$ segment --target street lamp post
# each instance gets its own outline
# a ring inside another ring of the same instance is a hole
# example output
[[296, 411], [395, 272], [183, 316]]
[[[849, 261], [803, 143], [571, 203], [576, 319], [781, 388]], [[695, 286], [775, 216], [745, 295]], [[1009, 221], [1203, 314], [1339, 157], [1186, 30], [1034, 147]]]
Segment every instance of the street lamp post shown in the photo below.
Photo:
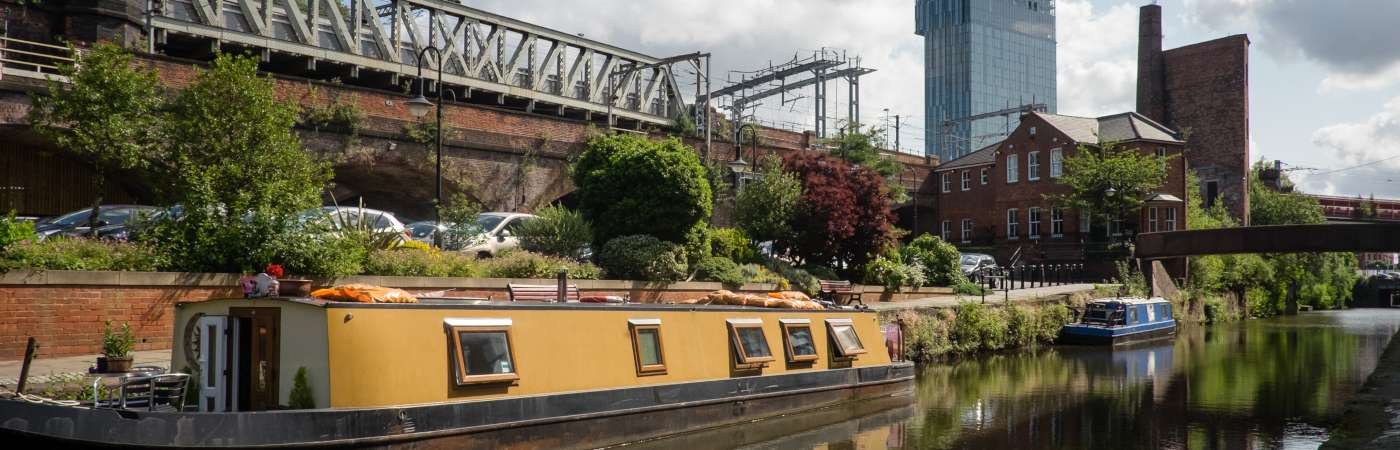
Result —
[[[434, 222], [433, 245], [438, 248], [442, 248], [441, 224], [442, 184], [443, 110], [441, 106], [443, 99], [442, 73], [443, 63], [440, 53], [435, 47], [427, 46], [418, 53], [416, 62], [419, 82], [419, 95], [405, 103], [412, 115], [420, 118], [426, 115], [429, 109], [436, 107], [436, 129], [435, 144], [436, 150]], [[425, 98], [426, 88], [426, 81], [422, 76], [424, 56], [430, 51], [437, 62], [437, 105]]]

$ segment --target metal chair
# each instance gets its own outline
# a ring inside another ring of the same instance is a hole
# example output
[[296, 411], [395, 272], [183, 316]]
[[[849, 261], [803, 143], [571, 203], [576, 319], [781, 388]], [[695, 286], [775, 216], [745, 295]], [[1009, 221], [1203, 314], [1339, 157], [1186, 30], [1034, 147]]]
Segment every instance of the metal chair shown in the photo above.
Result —
[[110, 400], [99, 400], [94, 403], [96, 407], [105, 407], [123, 409], [144, 409], [150, 411], [178, 412], [184, 410], [185, 391], [190, 375], [181, 373], [150, 375], [123, 376], [116, 390], [117, 398]]

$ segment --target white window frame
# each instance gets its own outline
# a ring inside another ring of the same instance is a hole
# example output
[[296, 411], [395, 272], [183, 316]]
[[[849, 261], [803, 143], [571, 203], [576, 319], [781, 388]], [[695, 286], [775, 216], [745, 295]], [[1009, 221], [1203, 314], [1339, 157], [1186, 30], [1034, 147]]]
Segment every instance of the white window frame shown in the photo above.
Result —
[[942, 222], [941, 237], [945, 242], [951, 242], [951, 220], [943, 220]]
[[948, 172], [941, 173], [942, 189], [942, 193], [947, 193], [951, 192], [951, 179]]
[[1158, 207], [1148, 207], [1148, 232], [1158, 232]]
[[1040, 178], [1039, 172], [1040, 166], [1039, 151], [1032, 151], [1027, 154], [1027, 177], [1028, 181], [1038, 181]]
[[980, 185], [987, 185], [989, 182], [989, 172], [988, 168], [983, 167], [980, 171]]
[[1155, 152], [1156, 156], [1160, 158], [1165, 158], [1167, 154], [1166, 151], [1166, 147], [1162, 146], [1157, 146]]
[[1028, 210], [1028, 228], [1029, 238], [1035, 240], [1040, 240], [1041, 208], [1037, 207], [1030, 207]]
[[1077, 229], [1080, 234], [1087, 235], [1091, 233], [1092, 216], [1088, 210], [1080, 210], [1079, 225], [1078, 223]]
[[1051, 232], [1052, 238], [1062, 238], [1064, 235], [1064, 212], [1062, 208], [1056, 207], [1051, 207], [1051, 226], [1052, 224]]
[[1177, 221], [1177, 210], [1173, 207], [1165, 208], [1166, 212], [1166, 231], [1176, 231]]
[[960, 187], [962, 191], [969, 191], [971, 188], [970, 173], [966, 170], [962, 170], [960, 173]]
[[1124, 222], [1120, 216], [1115, 216], [1109, 221], [1110, 231], [1110, 235], [1117, 237], [1123, 236], [1123, 222]]
[[1008, 154], [1006, 157], [1006, 172], [1007, 178], [1006, 183], [1010, 184], [1018, 182], [1019, 174], [1019, 168], [1018, 166], [1019, 160], [1015, 154]]
[[961, 243], [970, 243], [972, 239], [973, 223], [972, 219], [962, 219], [961, 239]]
[[1018, 209], [1012, 208], [1007, 210], [1006, 215], [1006, 226], [1007, 240], [1019, 240], [1019, 214]]
[[1063, 176], [1063, 152], [1061, 148], [1055, 148], [1050, 151], [1050, 178], [1057, 178]]

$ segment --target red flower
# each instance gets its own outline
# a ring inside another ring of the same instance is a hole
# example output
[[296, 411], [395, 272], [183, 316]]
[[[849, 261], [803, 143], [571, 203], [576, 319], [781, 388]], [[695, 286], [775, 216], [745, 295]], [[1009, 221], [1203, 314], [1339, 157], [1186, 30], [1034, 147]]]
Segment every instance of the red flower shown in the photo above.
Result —
[[278, 264], [268, 264], [263, 272], [274, 278], [281, 278], [284, 274], [284, 269]]

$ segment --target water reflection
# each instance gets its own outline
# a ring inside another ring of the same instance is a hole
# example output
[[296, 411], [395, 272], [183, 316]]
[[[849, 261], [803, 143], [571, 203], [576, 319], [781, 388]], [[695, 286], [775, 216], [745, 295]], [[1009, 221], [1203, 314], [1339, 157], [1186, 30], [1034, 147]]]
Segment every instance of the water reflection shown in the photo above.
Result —
[[[1345, 402], [1370, 373], [1392, 335], [1400, 328], [1400, 310], [1353, 310], [1217, 326], [1183, 328], [1176, 338], [1124, 348], [1054, 347], [1034, 351], [989, 355], [921, 368], [914, 398], [850, 420], [798, 416], [785, 423], [764, 421], [734, 428], [706, 437], [698, 447], [807, 448], [1027, 449], [1244, 449], [1317, 448], [1341, 412]], [[667, 439], [656, 443], [673, 448], [691, 448]]]

